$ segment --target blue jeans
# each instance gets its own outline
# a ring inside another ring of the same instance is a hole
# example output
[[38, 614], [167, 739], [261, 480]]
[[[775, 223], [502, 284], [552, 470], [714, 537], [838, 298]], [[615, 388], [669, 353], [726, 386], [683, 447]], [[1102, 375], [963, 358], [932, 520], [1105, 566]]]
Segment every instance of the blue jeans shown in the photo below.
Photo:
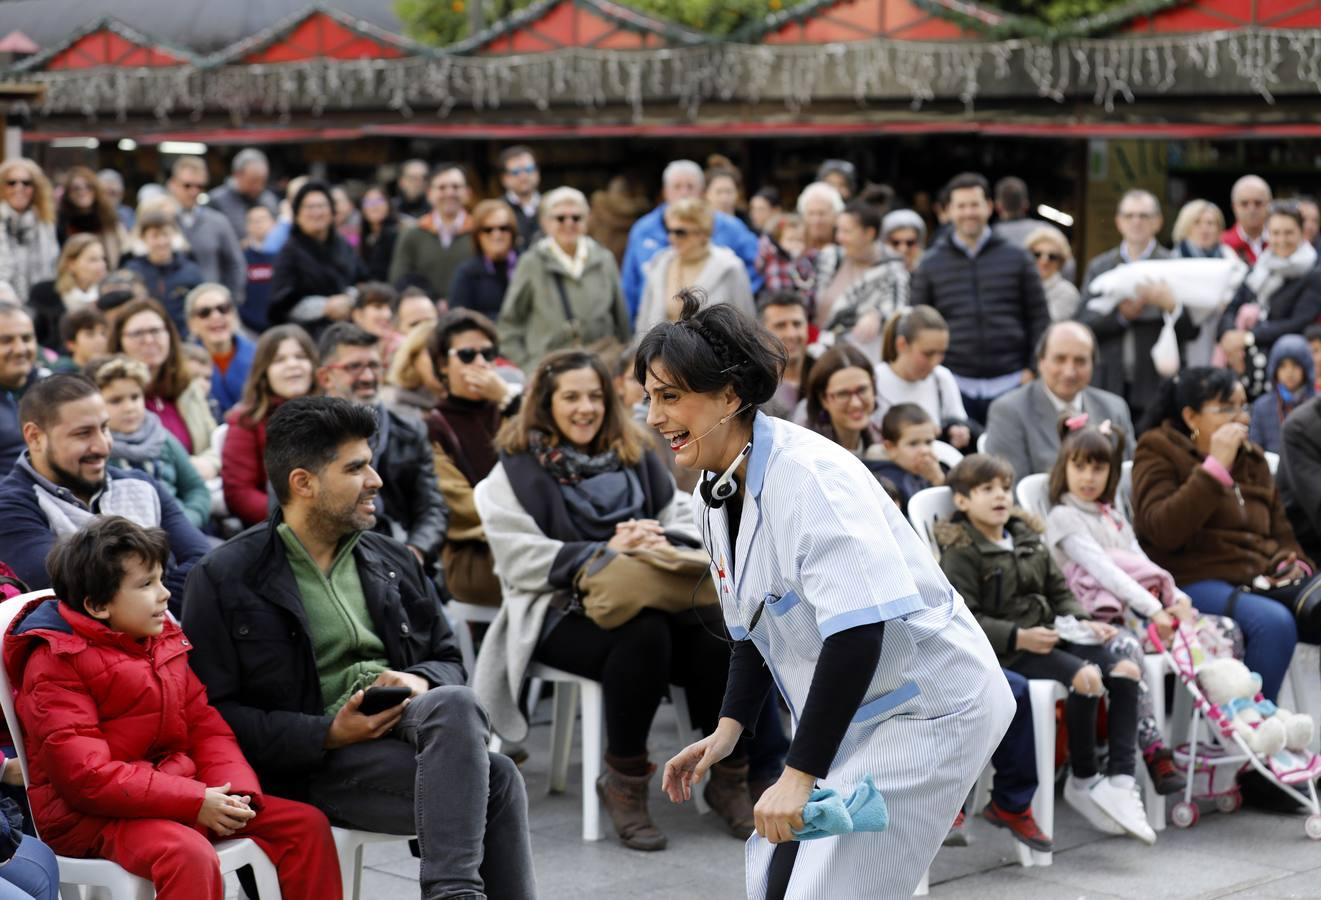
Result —
[[59, 874], [55, 855], [51, 849], [37, 838], [25, 835], [14, 856], [9, 863], [0, 868], [0, 900], [57, 900], [59, 892]]
[[[1194, 606], [1201, 612], [1217, 615], [1227, 615], [1239, 625], [1243, 633], [1245, 645], [1244, 664], [1262, 677], [1262, 692], [1268, 700], [1275, 701], [1290, 663], [1297, 640], [1297, 628], [1292, 611], [1276, 600], [1237, 589], [1226, 581], [1206, 580], [1180, 586], [1190, 597]], [[1231, 609], [1230, 600], [1237, 590], [1237, 596]]]
[[1006, 812], [1020, 813], [1028, 809], [1038, 788], [1033, 722], [1031, 712], [1028, 679], [1014, 671], [1004, 669], [1004, 673], [1016, 703], [1016, 711], [1008, 730], [991, 758], [994, 774], [991, 796], [994, 803]]

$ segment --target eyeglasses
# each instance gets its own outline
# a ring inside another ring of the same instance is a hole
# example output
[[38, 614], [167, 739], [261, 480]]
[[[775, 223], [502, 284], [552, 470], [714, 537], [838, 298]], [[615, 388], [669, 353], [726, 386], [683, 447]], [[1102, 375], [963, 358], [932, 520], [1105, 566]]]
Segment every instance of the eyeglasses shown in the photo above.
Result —
[[179, 185], [182, 189], [191, 191], [193, 190], [200, 191], [205, 188], [205, 183], [199, 182], [186, 182], [180, 181]]
[[669, 237], [682, 239], [686, 238], [695, 233], [693, 230], [682, 228], [667, 228], [666, 230]]
[[193, 312], [193, 316], [200, 319], [208, 319], [215, 313], [219, 313], [223, 316], [229, 315], [233, 310], [233, 304], [229, 302], [225, 302], [218, 305], [201, 307], [196, 307]]
[[162, 338], [168, 335], [168, 329], [163, 326], [155, 326], [131, 331], [127, 331], [122, 334], [122, 339], [134, 341], [153, 340]]
[[869, 385], [863, 385], [856, 388], [827, 392], [825, 396], [827, 400], [833, 403], [846, 403], [856, 399], [863, 401], [868, 401], [872, 399], [873, 395], [873, 388]]
[[93, 192], [92, 186], [85, 183], [78, 182], [69, 185], [67, 190], [71, 193]]
[[1059, 264], [1064, 263], [1064, 257], [1059, 254], [1046, 251], [1032, 251], [1032, 255], [1038, 260], [1047, 260]]
[[507, 225], [497, 225], [493, 226], [485, 226], [479, 229], [481, 234], [492, 234], [499, 233], [512, 234], [514, 230], [513, 226]]
[[915, 239], [889, 239], [887, 242], [890, 247], [896, 249], [906, 249], [916, 247], [919, 242]]
[[17, 187], [30, 188], [34, 187], [34, 181], [22, 179], [9, 179], [4, 183], [11, 188]]
[[358, 361], [347, 363], [327, 364], [324, 368], [341, 370], [347, 373], [352, 377], [356, 377], [360, 375], [364, 372], [369, 371], [376, 375], [380, 375], [383, 372], [384, 368], [381, 362], [373, 360], [374, 361]]
[[1236, 405], [1217, 405], [1204, 407], [1203, 412], [1206, 413], [1238, 417], [1248, 413], [1250, 409], [1249, 404], [1238, 404]]
[[572, 223], [577, 224], [582, 222], [584, 217], [580, 214], [562, 214], [553, 216], [554, 221], [560, 224]]
[[488, 346], [480, 348], [450, 348], [448, 354], [453, 357], [457, 357], [463, 364], [470, 364], [474, 363], [478, 355], [488, 362], [493, 361], [497, 355], [497, 349], [493, 346]]
[[1147, 220], [1154, 219], [1156, 215], [1150, 212], [1131, 212], [1122, 212], [1117, 216], [1122, 220]]
[[513, 175], [523, 175], [536, 173], [538, 170], [536, 164], [523, 165], [525, 166], [511, 167], [506, 169], [506, 174]]

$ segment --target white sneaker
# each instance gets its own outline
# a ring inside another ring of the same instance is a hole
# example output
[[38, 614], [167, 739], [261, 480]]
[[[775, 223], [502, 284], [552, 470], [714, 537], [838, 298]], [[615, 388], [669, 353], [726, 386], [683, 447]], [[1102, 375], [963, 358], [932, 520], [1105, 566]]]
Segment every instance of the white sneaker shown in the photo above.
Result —
[[1132, 776], [1115, 776], [1103, 779], [1090, 789], [1090, 796], [1097, 807], [1122, 827], [1124, 831], [1149, 845], [1156, 843], [1156, 834], [1148, 823], [1138, 787]]
[[1117, 821], [1101, 809], [1093, 799], [1092, 792], [1096, 785], [1104, 783], [1105, 779], [1098, 777], [1089, 782], [1071, 775], [1067, 778], [1063, 793], [1064, 800], [1096, 829], [1110, 835], [1123, 835], [1127, 832]]

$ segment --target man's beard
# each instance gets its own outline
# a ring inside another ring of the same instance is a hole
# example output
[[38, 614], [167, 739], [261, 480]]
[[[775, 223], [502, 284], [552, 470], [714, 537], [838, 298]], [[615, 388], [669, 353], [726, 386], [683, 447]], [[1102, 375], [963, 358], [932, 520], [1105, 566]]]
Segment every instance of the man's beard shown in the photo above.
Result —
[[46, 462], [51, 471], [56, 475], [56, 483], [72, 492], [77, 496], [90, 498], [96, 494], [105, 486], [106, 480], [105, 474], [99, 481], [90, 481], [73, 472], [63, 469], [47, 455]]
[[354, 532], [371, 530], [376, 526], [377, 516], [373, 513], [363, 513], [358, 510], [358, 503], [367, 495], [361, 494], [351, 504], [339, 505], [332, 505], [323, 498], [319, 498], [312, 511], [311, 520], [324, 535], [337, 541]]

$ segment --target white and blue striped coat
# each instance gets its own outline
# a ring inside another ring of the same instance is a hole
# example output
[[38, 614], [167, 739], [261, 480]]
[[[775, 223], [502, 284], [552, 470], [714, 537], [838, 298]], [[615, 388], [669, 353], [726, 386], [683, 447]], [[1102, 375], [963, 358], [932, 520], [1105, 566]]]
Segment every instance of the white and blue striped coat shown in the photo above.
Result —
[[[986, 637], [919, 538], [867, 468], [846, 449], [804, 428], [758, 413], [755, 419], [735, 554], [730, 554], [726, 508], [709, 510], [696, 493], [693, 511], [711, 557], [725, 620], [733, 638], [744, 639], [763, 600], [766, 606], [750, 635], [766, 662], [797, 726], [824, 640], [835, 632], [886, 621], [881, 659], [826, 778], [819, 784], [847, 794], [870, 773], [889, 806], [889, 830], [804, 842], [799, 850], [788, 895], [795, 900], [910, 897], [920, 881], [972, 785], [1009, 725], [1015, 704]], [[748, 898], [763, 899], [772, 845], [754, 834], [746, 846]]]

